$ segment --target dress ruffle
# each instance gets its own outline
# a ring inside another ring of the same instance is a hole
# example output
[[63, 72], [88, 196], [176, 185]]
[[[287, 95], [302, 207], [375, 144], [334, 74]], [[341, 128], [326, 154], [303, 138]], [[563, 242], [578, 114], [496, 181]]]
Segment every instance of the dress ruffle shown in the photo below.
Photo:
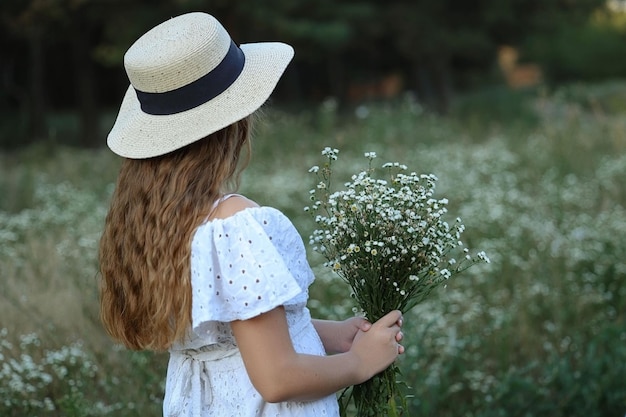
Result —
[[273, 230], [269, 223], [279, 223], [282, 215], [279, 211], [265, 207], [245, 209], [225, 219], [218, 219], [204, 224], [198, 228], [192, 240], [191, 261], [193, 299], [192, 304], [192, 328], [195, 333], [205, 335], [215, 328], [213, 322], [226, 322], [249, 319], [279, 306], [306, 302], [308, 286], [313, 277], [307, 277], [298, 281], [275, 246], [284, 236], [276, 236], [267, 230]]

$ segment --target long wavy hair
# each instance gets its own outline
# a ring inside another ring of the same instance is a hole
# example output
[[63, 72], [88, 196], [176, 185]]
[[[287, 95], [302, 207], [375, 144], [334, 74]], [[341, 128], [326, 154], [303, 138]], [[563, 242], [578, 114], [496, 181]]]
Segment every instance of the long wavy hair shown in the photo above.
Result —
[[101, 239], [99, 250], [100, 274], [100, 314], [105, 329], [113, 339], [134, 350], [146, 349], [160, 351], [168, 349], [172, 344], [185, 336], [191, 324], [191, 285], [190, 262], [191, 240], [196, 228], [208, 218], [215, 202], [223, 194], [237, 189], [242, 171], [248, 164], [250, 157], [250, 140], [253, 116], [249, 116], [205, 138], [166, 155], [147, 159], [125, 159], [122, 164]]

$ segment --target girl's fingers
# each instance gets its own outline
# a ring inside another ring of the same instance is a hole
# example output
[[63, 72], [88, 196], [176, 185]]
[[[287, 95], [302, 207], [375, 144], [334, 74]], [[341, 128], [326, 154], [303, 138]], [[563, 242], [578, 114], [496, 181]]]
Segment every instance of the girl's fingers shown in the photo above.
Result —
[[393, 310], [381, 318], [379, 321], [383, 326], [388, 327], [392, 327], [397, 325], [399, 326], [401, 322], [402, 318], [402, 313], [398, 310]]
[[368, 321], [364, 319], [361, 319], [358, 325], [359, 329], [364, 332], [369, 330], [371, 328], [372, 324]]

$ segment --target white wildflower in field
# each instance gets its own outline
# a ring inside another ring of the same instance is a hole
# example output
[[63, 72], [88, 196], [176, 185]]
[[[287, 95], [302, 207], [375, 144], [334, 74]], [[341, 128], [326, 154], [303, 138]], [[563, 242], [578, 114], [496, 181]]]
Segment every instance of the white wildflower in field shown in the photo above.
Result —
[[[465, 228], [459, 217], [451, 225], [445, 219], [449, 199], [435, 197], [436, 175], [409, 173], [406, 166], [396, 162], [382, 165], [383, 178], [376, 178], [377, 171], [372, 165], [377, 155], [373, 152], [367, 152], [368, 168], [351, 176], [339, 191], [331, 189], [332, 165], [338, 158], [338, 149], [325, 148], [322, 154], [327, 160], [325, 164], [309, 171], [316, 174], [318, 182], [311, 194], [313, 205], [304, 209], [312, 215], [317, 226], [310, 238], [313, 248], [326, 258], [325, 265], [331, 268], [350, 286], [358, 307], [370, 321], [374, 322], [390, 311], [396, 309], [407, 312], [425, 298], [432, 290], [458, 273], [479, 262], [490, 262], [484, 251], [472, 256], [460, 238]], [[359, 415], [387, 415], [392, 411], [389, 404], [398, 394], [396, 378], [397, 368], [393, 364], [388, 370], [371, 380], [354, 388], [352, 393]]]
[[[25, 415], [19, 413], [26, 412], [30, 415], [50, 416], [55, 415], [67, 415], [68, 410], [78, 411], [78, 407], [88, 403], [85, 389], [89, 383], [97, 380], [97, 367], [89, 354], [79, 342], [56, 350], [42, 349], [41, 339], [35, 334], [25, 334], [20, 337], [19, 345], [14, 347], [7, 339], [8, 333], [6, 329], [0, 329], [0, 358], [2, 362], [0, 369], [0, 391], [3, 395], [0, 404], [0, 416]], [[81, 410], [81, 415], [89, 416], [104, 415]]]

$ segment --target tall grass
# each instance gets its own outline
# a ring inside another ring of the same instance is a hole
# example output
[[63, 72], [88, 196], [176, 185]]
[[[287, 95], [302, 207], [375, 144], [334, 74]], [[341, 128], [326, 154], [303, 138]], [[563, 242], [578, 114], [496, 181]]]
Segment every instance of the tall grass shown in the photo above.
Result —
[[[464, 235], [469, 246], [486, 250], [493, 263], [473, 268], [406, 315], [405, 333], [407, 352], [400, 361], [410, 398], [408, 416], [623, 416], [626, 412], [626, 157], [626, 127], [622, 103], [607, 86], [576, 86], [555, 92], [514, 95], [492, 91], [464, 98], [447, 118], [431, 115], [409, 98], [396, 103], [362, 106], [353, 113], [340, 113], [333, 102], [296, 114], [270, 109], [258, 129], [253, 160], [243, 179], [242, 192], [263, 204], [276, 206], [290, 216], [306, 241], [314, 225], [303, 210], [314, 181], [307, 168], [320, 162], [323, 146], [339, 148], [342, 155], [337, 174], [346, 176], [361, 167], [364, 151], [376, 151], [381, 162], [399, 161], [418, 171], [437, 174], [439, 195], [449, 197], [451, 216], [460, 216], [468, 227]], [[96, 246], [119, 162], [109, 152], [38, 147], [0, 156], [0, 266], [2, 272], [0, 354], [3, 364], [0, 381], [0, 416], [126, 415], [159, 416], [167, 356], [128, 352], [113, 345], [103, 334], [97, 318]], [[318, 317], [343, 318], [353, 314], [347, 287], [321, 266], [322, 260], [311, 251], [310, 259], [318, 278], [311, 290], [310, 308]]]

